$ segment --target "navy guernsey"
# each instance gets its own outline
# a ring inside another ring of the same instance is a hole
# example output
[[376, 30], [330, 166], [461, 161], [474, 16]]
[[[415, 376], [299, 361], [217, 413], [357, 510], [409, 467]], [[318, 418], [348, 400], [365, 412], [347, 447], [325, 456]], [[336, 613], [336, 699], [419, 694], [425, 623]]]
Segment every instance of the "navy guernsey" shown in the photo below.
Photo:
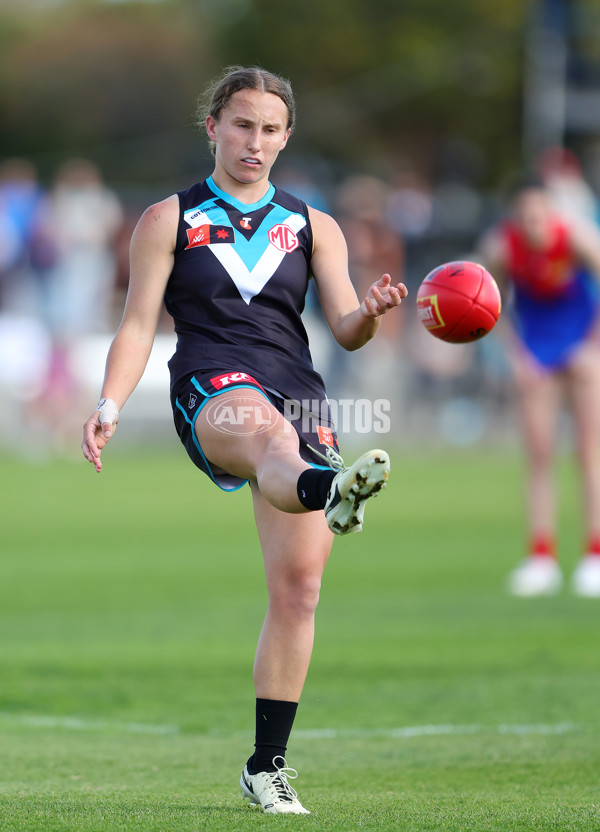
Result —
[[290, 399], [325, 399], [323, 380], [313, 367], [306, 332], [301, 319], [309, 280], [313, 238], [306, 203], [270, 185], [266, 194], [259, 202], [248, 205], [221, 191], [210, 178], [179, 193], [180, 211], [174, 265], [165, 293], [166, 308], [174, 319], [177, 342], [175, 353], [169, 362], [172, 394], [193, 373], [205, 371], [246, 371], [263, 385]]

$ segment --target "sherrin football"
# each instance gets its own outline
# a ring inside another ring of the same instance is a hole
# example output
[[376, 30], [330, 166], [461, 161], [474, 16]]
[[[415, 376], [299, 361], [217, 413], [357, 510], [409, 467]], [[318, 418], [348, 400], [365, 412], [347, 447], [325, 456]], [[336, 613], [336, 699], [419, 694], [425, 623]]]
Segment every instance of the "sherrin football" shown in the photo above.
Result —
[[499, 289], [492, 275], [480, 264], [469, 261], [456, 261], [443, 264], [435, 268], [425, 277], [420, 286], [416, 298], [418, 315], [423, 326], [433, 335], [442, 340], [453, 343], [466, 343], [478, 340], [491, 331], [499, 318], [501, 310], [501, 299]]

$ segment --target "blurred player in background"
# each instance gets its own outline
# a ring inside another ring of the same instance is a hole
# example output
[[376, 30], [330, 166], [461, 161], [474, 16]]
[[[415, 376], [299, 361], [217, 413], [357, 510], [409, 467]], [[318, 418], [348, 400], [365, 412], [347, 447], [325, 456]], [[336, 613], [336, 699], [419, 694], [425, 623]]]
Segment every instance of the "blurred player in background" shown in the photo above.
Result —
[[600, 337], [599, 318], [600, 234], [596, 226], [583, 218], [559, 214], [543, 181], [534, 176], [523, 180], [513, 192], [512, 211], [508, 220], [490, 231], [481, 244], [486, 265], [512, 293], [512, 336], [510, 347], [528, 463], [529, 548], [526, 559], [509, 575], [509, 590], [519, 596], [549, 595], [561, 589], [563, 578], [556, 551], [556, 501], [553, 468], [557, 439], [557, 421], [563, 396], [567, 400], [574, 424], [577, 458], [582, 481], [585, 528], [582, 557], [572, 577], [572, 591], [583, 596], [600, 597]]
[[321, 378], [314, 370], [301, 317], [310, 276], [314, 277], [327, 322], [338, 342], [349, 351], [361, 347], [375, 335], [382, 315], [400, 304], [407, 291], [403, 284], [393, 285], [387, 273], [372, 285], [360, 303], [349, 278], [346, 242], [334, 219], [269, 184], [270, 169], [288, 140], [296, 120], [293, 94], [288, 82], [259, 68], [231, 68], [210, 90], [202, 120], [215, 156], [214, 172], [210, 178], [147, 209], [132, 236], [131, 277], [123, 320], [109, 352], [100, 403], [84, 426], [83, 455], [100, 471], [100, 452], [112, 436], [119, 412], [143, 375], [164, 299], [178, 335], [177, 350], [170, 362], [172, 403], [177, 431], [193, 462], [224, 490], [234, 490], [250, 482], [270, 601], [257, 648], [254, 670], [256, 697], [256, 744], [239, 782], [244, 796], [268, 813], [307, 813], [288, 781], [298, 774], [287, 766], [284, 756], [313, 647], [314, 619], [322, 573], [332, 545], [332, 534], [361, 530], [365, 500], [383, 487], [390, 467], [385, 451], [369, 451], [347, 469], [339, 455]]
[[[338, 188], [336, 216], [348, 244], [350, 271], [355, 289], [359, 297], [368, 294], [369, 288], [385, 268], [399, 276], [404, 274], [404, 245], [399, 233], [388, 222], [386, 211], [391, 190], [387, 184], [377, 177], [360, 175], [346, 178]], [[402, 316], [386, 316], [380, 327], [377, 341], [369, 343], [352, 362], [348, 362], [348, 388], [371, 400], [378, 397], [384, 388], [389, 401], [392, 413], [398, 415], [400, 410], [403, 366], [399, 366], [397, 359], [403, 320]]]
[[38, 443], [62, 454], [70, 452], [88, 407], [83, 402], [84, 389], [78, 377], [76, 361], [83, 337], [108, 330], [111, 322], [116, 271], [115, 243], [123, 221], [123, 209], [117, 196], [105, 183], [100, 169], [88, 159], [70, 158], [59, 167], [52, 187], [42, 201], [36, 226], [35, 269], [39, 294], [40, 316], [51, 338], [52, 348], [45, 380], [29, 407], [30, 428]]
[[540, 154], [537, 163], [538, 172], [551, 197], [554, 204], [560, 213], [576, 220], [581, 217], [595, 223], [598, 219], [598, 206], [595, 193], [584, 177], [582, 166], [576, 155], [570, 150], [560, 147], [549, 147]]

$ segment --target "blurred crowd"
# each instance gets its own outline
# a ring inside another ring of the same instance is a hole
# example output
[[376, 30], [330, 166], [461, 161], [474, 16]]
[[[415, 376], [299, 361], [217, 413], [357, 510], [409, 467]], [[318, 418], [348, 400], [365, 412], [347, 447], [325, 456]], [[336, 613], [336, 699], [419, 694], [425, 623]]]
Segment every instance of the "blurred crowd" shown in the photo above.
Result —
[[91, 334], [106, 332], [114, 325], [114, 314], [117, 297], [120, 238], [124, 228], [124, 213], [119, 199], [106, 185], [98, 168], [85, 159], [70, 159], [59, 168], [50, 187], [45, 190], [40, 186], [34, 166], [26, 159], [7, 159], [0, 166], [0, 385], [4, 406], [4, 434], [33, 457], [55, 451], [66, 454], [72, 451], [81, 421], [81, 414], [89, 405], [85, 379], [76, 367], [76, 358], [83, 340]]
[[[430, 440], [463, 445], [512, 437], [510, 418], [506, 418], [511, 402], [508, 366], [501, 339], [494, 333], [473, 345], [448, 345], [433, 338], [419, 323], [414, 304], [416, 289], [429, 270], [446, 260], [475, 259], [477, 238], [498, 213], [498, 198], [485, 196], [459, 171], [434, 184], [408, 164], [399, 163], [390, 179], [371, 175], [349, 175], [336, 182], [330, 172], [299, 163], [280, 169], [273, 182], [337, 218], [345, 233], [349, 249], [350, 271], [360, 297], [385, 271], [409, 285], [405, 314], [384, 317], [378, 338], [356, 353], [346, 354], [327, 333], [314, 292], [309, 293], [306, 320], [316, 367], [324, 375], [331, 399], [389, 399], [393, 437], [399, 443], [426, 435]], [[42, 187], [33, 163], [17, 157], [0, 163], [0, 445], [37, 459], [55, 454], [78, 455], [80, 426], [100, 385], [83, 360], [90, 340], [101, 339], [103, 353], [120, 320], [128, 279], [128, 246], [133, 227], [145, 205], [162, 195], [153, 195], [143, 204], [129, 205], [106, 183], [99, 167], [86, 159], [69, 159], [58, 168], [51, 184]], [[579, 212], [597, 220], [597, 197], [583, 179], [579, 163], [571, 153], [549, 150], [540, 160], [540, 170], [563, 210]], [[170, 350], [172, 331], [166, 313], [158, 332]]]

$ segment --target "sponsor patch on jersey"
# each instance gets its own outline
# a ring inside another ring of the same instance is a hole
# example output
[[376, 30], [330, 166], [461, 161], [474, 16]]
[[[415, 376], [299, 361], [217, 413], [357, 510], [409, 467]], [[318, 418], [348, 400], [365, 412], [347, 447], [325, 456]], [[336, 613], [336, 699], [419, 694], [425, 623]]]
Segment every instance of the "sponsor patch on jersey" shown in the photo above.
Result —
[[186, 249], [198, 246], [221, 243], [235, 243], [235, 233], [232, 226], [204, 224], [194, 228], [187, 229], [188, 243]]
[[299, 244], [298, 238], [296, 234], [288, 224], [276, 224], [269, 230], [268, 235], [270, 243], [278, 250], [285, 253], [289, 253], [295, 250]]
[[263, 391], [263, 387], [249, 374], [239, 371], [241, 372], [232, 372], [219, 375], [211, 378], [210, 381], [213, 386], [218, 390], [231, 386], [239, 384], [248, 383], [255, 385]]
[[320, 443], [335, 448], [335, 442], [333, 433], [331, 429], [317, 424], [317, 431]]
[[417, 311], [419, 319], [427, 329], [434, 329], [445, 326], [445, 322], [442, 318], [439, 308], [437, 295], [431, 295], [417, 298]]

